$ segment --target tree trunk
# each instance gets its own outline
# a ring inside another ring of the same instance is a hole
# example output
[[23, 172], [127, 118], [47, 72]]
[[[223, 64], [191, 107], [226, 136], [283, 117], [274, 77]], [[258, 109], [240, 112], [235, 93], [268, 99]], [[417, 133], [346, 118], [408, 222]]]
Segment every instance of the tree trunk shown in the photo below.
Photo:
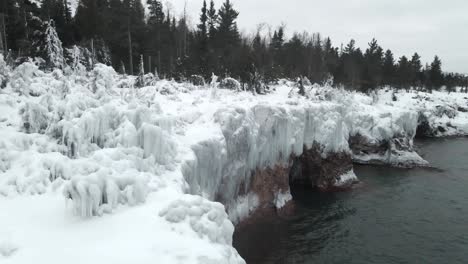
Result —
[[148, 58], [148, 72], [151, 73], [152, 71], [151, 59], [151, 55], [149, 55]]
[[3, 53], [4, 52], [3, 41], [3, 35], [1, 31], [0, 32], [0, 53]]
[[92, 61], [92, 68], [94, 68], [96, 59], [95, 51], [94, 46], [94, 40], [95, 39], [91, 38], [91, 45]]
[[1, 14], [2, 28], [2, 29], [0, 27], [0, 30], [4, 30], [3, 31], [3, 39], [0, 38], [0, 41], [4, 41], [4, 46], [5, 54], [8, 50], [7, 37], [6, 30], [5, 19], [5, 15], [3, 14]]
[[133, 75], [133, 62], [132, 45], [132, 41], [130, 29], [130, 24], [128, 21], [128, 30], [127, 32], [128, 36], [129, 54], [129, 69], [130, 75]]

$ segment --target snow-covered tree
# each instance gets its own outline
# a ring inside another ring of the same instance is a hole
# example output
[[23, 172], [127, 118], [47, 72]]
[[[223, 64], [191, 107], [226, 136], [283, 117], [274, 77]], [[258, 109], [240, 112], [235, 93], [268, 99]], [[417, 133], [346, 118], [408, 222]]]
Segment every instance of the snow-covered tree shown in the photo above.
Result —
[[63, 53], [62, 43], [59, 38], [55, 28], [54, 21], [50, 20], [47, 25], [45, 33], [46, 43], [46, 62], [48, 67], [59, 68], [63, 68], [64, 64], [64, 60]]
[[135, 83], [135, 87], [140, 88], [145, 86], [144, 69], [143, 55], [140, 56], [139, 71], [138, 76]]
[[121, 61], [119, 72], [121, 74], [125, 76], [126, 74], [126, 69], [125, 64]]
[[218, 80], [218, 76], [217, 76], [213, 73], [212, 72], [210, 87], [211, 85], [211, 98], [214, 99], [217, 97], [217, 93], [218, 85], [219, 85], [217, 81]]
[[2, 54], [0, 54], [0, 88], [4, 88], [5, 87], [7, 82], [8, 82], [9, 74], [10, 70], [7, 64], [4, 59]]
[[34, 48], [34, 52], [36, 56], [43, 58], [45, 62], [44, 68], [51, 70], [57, 68], [62, 69], [65, 63], [64, 54], [62, 43], [59, 38], [55, 28], [55, 24], [53, 20], [49, 20], [43, 24], [44, 32], [36, 32], [34, 36], [35, 39], [33, 44]]
[[159, 81], [160, 80], [157, 67], [156, 66], [154, 73], [154, 77], [156, 81]]
[[9, 80], [8, 86], [14, 91], [22, 95], [29, 95], [38, 96], [43, 92], [42, 90], [43, 86], [32, 86], [33, 78], [40, 76], [43, 74], [35, 63], [31, 61], [27, 61], [15, 68], [11, 75], [10, 82]]

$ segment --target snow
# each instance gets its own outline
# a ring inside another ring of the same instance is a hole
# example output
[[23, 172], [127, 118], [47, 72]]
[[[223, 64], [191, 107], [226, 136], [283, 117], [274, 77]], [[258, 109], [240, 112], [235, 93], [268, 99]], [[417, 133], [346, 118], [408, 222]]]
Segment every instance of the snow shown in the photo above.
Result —
[[351, 170], [346, 173], [340, 176], [340, 177], [336, 184], [337, 187], [340, 187], [344, 185], [349, 184], [349, 182], [357, 181], [358, 179], [353, 170]]
[[[461, 93], [442, 93], [424, 94], [420, 92], [398, 93], [396, 102], [392, 101], [391, 91], [381, 91], [373, 96], [315, 85], [306, 87], [306, 97], [300, 96], [292, 83], [284, 80], [267, 94], [260, 97], [247, 92], [218, 88], [217, 76], [213, 76], [211, 85], [201, 86], [165, 80], [155, 81], [153, 85], [137, 89], [133, 88], [134, 76], [120, 76], [110, 67], [99, 64], [90, 72], [56, 70], [50, 73], [41, 72], [33, 62], [27, 62], [8, 73], [8, 85], [0, 93], [0, 209], [0, 260], [5, 263], [32, 263], [42, 259], [48, 263], [154, 263], [155, 258], [160, 263], [245, 263], [232, 246], [233, 224], [247, 217], [260, 206], [258, 196], [250, 190], [249, 184], [252, 170], [281, 165], [287, 166], [291, 156], [302, 155], [303, 148], [318, 144], [323, 158], [333, 153], [351, 153], [348, 141], [351, 136], [359, 134], [371, 142], [403, 138], [411, 145], [418, 125], [420, 112], [425, 112], [431, 126], [445, 125], [444, 135], [468, 134], [468, 114], [460, 108], [468, 106], [468, 99]], [[389, 164], [423, 160], [416, 152], [401, 150], [395, 146], [386, 156], [363, 156], [353, 158], [363, 160], [380, 159]], [[273, 202], [280, 209], [292, 198], [287, 189], [277, 193]], [[339, 178], [337, 185], [357, 178], [354, 172], [350, 171]]]
[[276, 208], [279, 209], [283, 208], [287, 203], [288, 202], [292, 200], [293, 198], [290, 192], [291, 191], [286, 191], [288, 192], [279, 192], [276, 194], [274, 203]]

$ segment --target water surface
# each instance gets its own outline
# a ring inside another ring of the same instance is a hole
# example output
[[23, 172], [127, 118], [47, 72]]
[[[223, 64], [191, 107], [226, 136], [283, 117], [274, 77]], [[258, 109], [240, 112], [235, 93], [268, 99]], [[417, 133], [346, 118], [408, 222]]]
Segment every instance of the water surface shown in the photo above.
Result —
[[277, 263], [288, 264], [325, 263], [468, 263], [468, 139], [459, 139], [427, 140], [416, 142], [420, 153], [438, 169], [417, 169], [409, 170], [368, 166], [356, 166], [355, 171], [362, 182], [362, 186], [349, 192], [328, 194], [312, 193], [308, 191], [297, 192], [295, 196], [296, 210], [290, 217], [284, 218], [277, 217], [262, 219], [253, 224], [236, 231], [234, 243], [239, 252], [249, 264]]

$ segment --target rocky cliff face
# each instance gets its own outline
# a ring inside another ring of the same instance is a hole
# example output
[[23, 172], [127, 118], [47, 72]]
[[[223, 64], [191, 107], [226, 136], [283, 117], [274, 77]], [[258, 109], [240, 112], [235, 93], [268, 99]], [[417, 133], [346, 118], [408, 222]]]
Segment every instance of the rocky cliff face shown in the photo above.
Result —
[[353, 167], [351, 153], [345, 152], [331, 153], [324, 157], [318, 145], [314, 145], [311, 149], [305, 149], [302, 155], [294, 159], [293, 169], [290, 173], [290, 185], [308, 185], [321, 191], [329, 191], [345, 189], [350, 187], [353, 182], [357, 181], [357, 178], [352, 176], [353, 175]]
[[353, 155], [353, 161], [360, 164], [385, 165], [404, 168], [411, 168], [421, 166], [426, 166], [429, 164], [425, 160], [418, 155], [413, 146], [413, 139], [407, 136], [398, 136], [393, 138], [381, 140], [371, 140], [361, 135], [358, 134], [350, 137], [349, 142]]

